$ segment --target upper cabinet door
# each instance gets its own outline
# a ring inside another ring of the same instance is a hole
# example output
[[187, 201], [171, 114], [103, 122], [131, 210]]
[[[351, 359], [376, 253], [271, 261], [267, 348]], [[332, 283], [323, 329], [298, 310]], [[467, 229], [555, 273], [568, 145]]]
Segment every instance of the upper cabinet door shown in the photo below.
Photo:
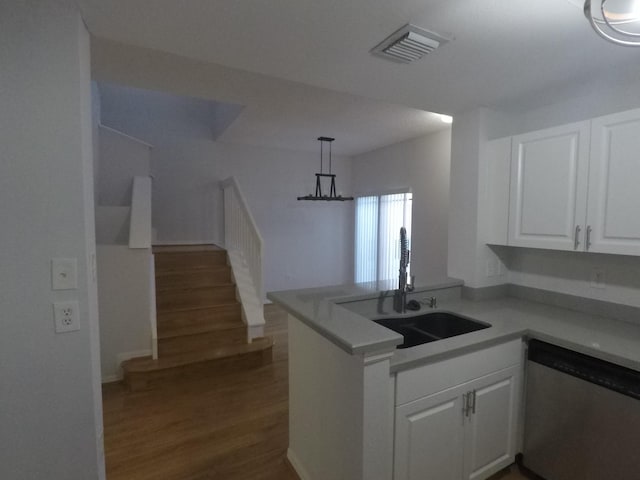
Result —
[[524, 134], [513, 137], [511, 161], [511, 186], [509, 208], [509, 245], [526, 247], [565, 250], [582, 250], [586, 216], [589, 143], [589, 122], [581, 122]]
[[592, 121], [592, 133], [588, 212], [589, 244], [585, 250], [593, 252], [640, 255], [640, 216], [638, 212], [640, 205], [640, 109], [597, 118]]

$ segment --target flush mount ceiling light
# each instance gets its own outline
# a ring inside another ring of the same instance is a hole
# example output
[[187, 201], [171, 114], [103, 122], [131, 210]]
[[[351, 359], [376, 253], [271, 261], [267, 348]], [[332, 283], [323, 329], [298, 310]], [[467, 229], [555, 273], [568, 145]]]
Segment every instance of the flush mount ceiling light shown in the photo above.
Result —
[[[332, 158], [331, 145], [335, 138], [321, 136], [317, 139], [320, 143], [320, 173], [316, 173], [316, 185], [315, 194], [311, 194], [296, 198], [299, 200], [326, 201], [344, 201], [353, 200], [355, 197], [344, 197], [336, 193], [335, 179], [336, 175], [332, 173]], [[324, 147], [324, 143], [328, 143], [329, 147], [328, 159], [329, 163], [329, 173], [324, 173], [323, 169]], [[330, 178], [330, 190], [329, 195], [323, 195], [321, 178]]]
[[441, 45], [450, 40], [441, 35], [413, 25], [407, 24], [396, 31], [372, 49], [371, 53], [376, 56], [400, 63], [410, 63], [421, 58], [425, 55], [432, 52]]
[[618, 45], [629, 46], [640, 46], [640, 0], [586, 0], [584, 4], [584, 13], [595, 31], [602, 37], [611, 42]]

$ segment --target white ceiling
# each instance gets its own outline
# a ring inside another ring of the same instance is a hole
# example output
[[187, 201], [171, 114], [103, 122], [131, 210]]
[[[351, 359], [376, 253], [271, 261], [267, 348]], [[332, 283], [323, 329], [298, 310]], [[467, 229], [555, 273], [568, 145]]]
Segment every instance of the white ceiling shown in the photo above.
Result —
[[[94, 35], [128, 44], [170, 52], [182, 56], [358, 96], [346, 105], [327, 105], [307, 98], [306, 104], [281, 97], [268, 108], [281, 109], [282, 127], [293, 128], [300, 126], [300, 134], [305, 134], [303, 115], [317, 108], [328, 110], [326, 118], [342, 118], [345, 123], [361, 121], [372, 116], [389, 115], [402, 124], [413, 126], [420, 115], [416, 110], [402, 115], [400, 105], [437, 112], [454, 113], [482, 106], [525, 108], [522, 98], [529, 103], [550, 103], [573, 82], [605, 74], [608, 68], [626, 64], [627, 75], [640, 75], [640, 50], [611, 45], [596, 35], [573, 0], [371, 0], [278, 0], [264, 1], [192, 0], [185, 2], [170, 0], [78, 0], [89, 29]], [[454, 37], [452, 41], [416, 63], [405, 65], [389, 62], [370, 55], [369, 50], [392, 32], [407, 22]], [[252, 112], [248, 107], [224, 136], [233, 141], [241, 137], [268, 138], [277, 128], [273, 111]], [[389, 102], [372, 107], [362, 97]], [[401, 136], [411, 138], [420, 128]], [[363, 151], [362, 147], [352, 147], [351, 152]], [[432, 122], [422, 132], [438, 125]], [[315, 130], [314, 135], [331, 133]], [[386, 128], [381, 126], [370, 138]]]

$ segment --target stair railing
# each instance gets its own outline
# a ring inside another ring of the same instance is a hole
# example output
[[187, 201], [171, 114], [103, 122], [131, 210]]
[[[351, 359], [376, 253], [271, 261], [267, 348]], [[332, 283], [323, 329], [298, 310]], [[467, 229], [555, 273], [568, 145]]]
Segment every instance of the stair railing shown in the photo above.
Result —
[[264, 294], [263, 287], [263, 267], [262, 263], [263, 247], [263, 241], [256, 224], [237, 181], [233, 176], [221, 182], [224, 194], [224, 224], [225, 246], [228, 251], [235, 250], [242, 254], [248, 268], [258, 298], [262, 303]]

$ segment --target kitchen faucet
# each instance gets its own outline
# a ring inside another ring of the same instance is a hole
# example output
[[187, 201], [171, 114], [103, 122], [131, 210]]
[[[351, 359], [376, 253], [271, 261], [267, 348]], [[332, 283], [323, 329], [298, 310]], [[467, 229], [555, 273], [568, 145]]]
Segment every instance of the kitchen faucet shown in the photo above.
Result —
[[414, 289], [415, 276], [411, 276], [411, 283], [407, 283], [407, 267], [410, 261], [410, 252], [408, 249], [408, 244], [405, 227], [401, 227], [400, 232], [400, 252], [399, 281], [398, 288], [394, 293], [394, 310], [399, 313], [406, 313], [407, 293], [413, 291]]

